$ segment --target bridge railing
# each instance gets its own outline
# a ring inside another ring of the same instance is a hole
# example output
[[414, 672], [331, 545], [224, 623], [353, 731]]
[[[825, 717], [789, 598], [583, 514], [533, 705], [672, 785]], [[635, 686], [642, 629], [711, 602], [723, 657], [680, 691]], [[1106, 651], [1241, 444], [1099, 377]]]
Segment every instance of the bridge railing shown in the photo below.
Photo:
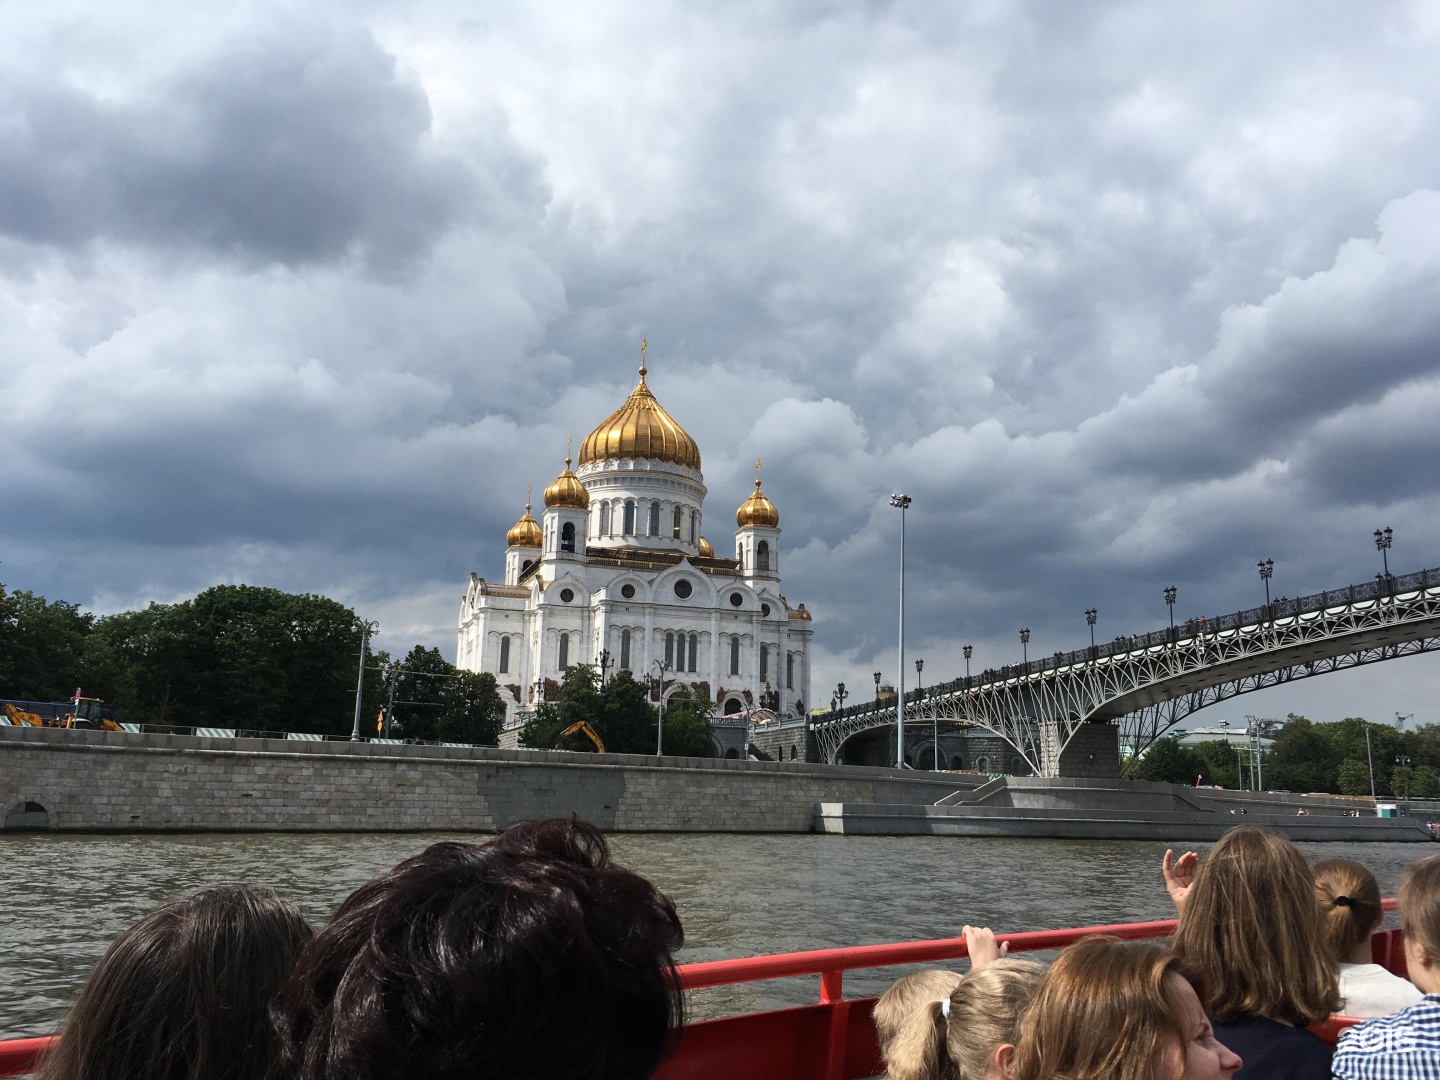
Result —
[[[1404, 575], [1378, 576], [1372, 581], [1294, 598], [1279, 598], [1264, 606], [1246, 609], [1210, 619], [1202, 617], [1141, 635], [1121, 636], [1107, 642], [1026, 662], [1008, 665], [910, 691], [904, 695], [907, 705], [1069, 666], [1246, 627], [1406, 593], [1440, 587], [1440, 569], [1427, 569]], [[822, 725], [850, 717], [895, 710], [893, 699], [884, 703], [869, 701], [835, 710], [814, 722]]]

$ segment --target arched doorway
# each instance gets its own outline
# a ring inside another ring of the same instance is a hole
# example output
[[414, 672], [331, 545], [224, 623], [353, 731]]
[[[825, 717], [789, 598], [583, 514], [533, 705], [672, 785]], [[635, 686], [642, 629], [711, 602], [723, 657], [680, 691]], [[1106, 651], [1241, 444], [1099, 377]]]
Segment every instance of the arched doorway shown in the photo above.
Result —
[[737, 698], [730, 698], [725, 703], [723, 709], [723, 715], [732, 715], [743, 710], [743, 702]]

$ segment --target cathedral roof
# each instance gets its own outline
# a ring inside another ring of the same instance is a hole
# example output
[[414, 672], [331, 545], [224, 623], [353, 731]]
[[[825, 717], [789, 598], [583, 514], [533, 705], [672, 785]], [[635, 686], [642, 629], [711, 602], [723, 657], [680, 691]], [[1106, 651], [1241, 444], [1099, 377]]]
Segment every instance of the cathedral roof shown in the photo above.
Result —
[[701, 457], [697, 443], [660, 405], [644, 381], [648, 370], [644, 364], [642, 344], [642, 360], [639, 370], [640, 381], [622, 406], [591, 432], [581, 444], [578, 460], [580, 468], [597, 462], [639, 459], [668, 462], [701, 471]]
[[507, 545], [511, 547], [541, 547], [543, 542], [543, 535], [540, 525], [531, 514], [531, 504], [527, 501], [525, 512], [516, 524], [507, 533]]
[[590, 494], [571, 469], [571, 459], [567, 456], [564, 469], [552, 484], [547, 487], [544, 493], [544, 502], [547, 507], [568, 507], [580, 509], [588, 508]]
[[737, 509], [736, 518], [738, 527], [761, 526], [773, 528], [778, 527], [779, 513], [774, 504], [766, 497], [761, 489], [760, 463], [757, 459], [756, 470], [755, 489], [747, 500]]

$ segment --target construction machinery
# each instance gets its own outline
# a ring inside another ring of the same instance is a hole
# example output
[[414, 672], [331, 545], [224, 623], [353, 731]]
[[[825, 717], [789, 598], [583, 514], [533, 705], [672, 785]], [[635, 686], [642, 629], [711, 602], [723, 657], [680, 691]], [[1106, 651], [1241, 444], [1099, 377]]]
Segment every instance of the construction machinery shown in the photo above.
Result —
[[44, 719], [37, 713], [22, 709], [16, 703], [6, 702], [0, 709], [0, 713], [14, 726], [27, 726], [42, 727], [46, 726]]
[[53, 703], [12, 700], [0, 703], [0, 715], [13, 726], [54, 727], [74, 729], [94, 729], [121, 732], [117, 714], [104, 707], [104, 700], [77, 695], [71, 701]]
[[605, 746], [602, 739], [586, 721], [581, 720], [569, 726], [557, 736], [556, 749], [561, 749], [563, 741], [567, 736], [578, 732], [587, 736], [594, 745], [597, 753], [606, 753]]

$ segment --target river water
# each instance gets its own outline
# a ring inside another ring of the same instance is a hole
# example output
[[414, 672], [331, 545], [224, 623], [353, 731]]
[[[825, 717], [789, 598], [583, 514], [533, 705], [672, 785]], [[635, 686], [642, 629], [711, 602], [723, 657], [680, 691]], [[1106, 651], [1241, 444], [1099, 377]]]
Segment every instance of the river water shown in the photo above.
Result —
[[[838, 946], [956, 936], [967, 922], [1009, 932], [1174, 917], [1157, 869], [1166, 845], [1147, 842], [792, 835], [647, 835], [611, 837], [617, 860], [648, 876], [675, 900], [688, 939], [679, 962]], [[246, 884], [273, 888], [298, 904], [318, 925], [355, 886], [437, 840], [485, 838], [405, 834], [272, 834], [65, 836], [14, 834], [0, 838], [0, 1038], [52, 1032], [86, 973], [117, 934], [160, 902], [210, 884]], [[689, 1007], [696, 1018], [816, 1001], [818, 979], [814, 976], [696, 992]], [[1401, 869], [1430, 850], [1409, 844], [1301, 844], [1309, 858], [1356, 857], [1373, 869], [1386, 895], [1392, 895]], [[879, 970], [846, 975], [849, 996], [879, 993], [897, 973]]]

